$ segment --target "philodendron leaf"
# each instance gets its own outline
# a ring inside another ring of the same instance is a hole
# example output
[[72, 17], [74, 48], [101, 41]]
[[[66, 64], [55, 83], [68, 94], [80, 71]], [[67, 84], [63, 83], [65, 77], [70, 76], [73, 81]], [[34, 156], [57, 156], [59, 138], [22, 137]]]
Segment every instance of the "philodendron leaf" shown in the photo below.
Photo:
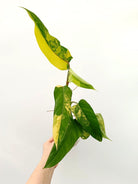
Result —
[[58, 86], [60, 87], [55, 87], [54, 93], [55, 105], [54, 111], [53, 124], [53, 136], [56, 147], [58, 148], [58, 146], [62, 141], [65, 135], [72, 118], [71, 109], [71, 100], [72, 92], [70, 88], [66, 86]]
[[99, 141], [102, 141], [102, 133], [100, 128], [99, 123], [95, 114], [92, 108], [86, 101], [82, 99], [83, 100], [80, 100], [78, 104], [73, 106], [71, 109], [76, 118], [77, 122], [81, 125], [83, 129], [87, 132], [93, 137]]
[[97, 113], [96, 116], [99, 123], [102, 134], [103, 137], [109, 140], [110, 140], [107, 136], [105, 130], [104, 120], [101, 114], [99, 113]]
[[54, 37], [49, 34], [48, 30], [42, 22], [34, 13], [29, 10], [25, 8], [24, 8], [28, 13], [31, 19], [34, 21], [35, 25], [35, 33], [36, 39], [40, 48], [43, 53], [52, 64], [56, 67], [61, 70], [66, 70], [68, 69], [68, 65], [70, 61], [72, 58], [71, 54], [70, 54], [69, 50], [64, 47], [60, 45], [60, 41]]
[[69, 71], [69, 80], [68, 78], [69, 82], [72, 82], [78, 86], [81, 87], [89, 89], [94, 89], [94, 87], [89, 83], [84, 80], [80, 77], [70, 68]]
[[70, 122], [65, 135], [64, 138], [60, 144], [59, 143], [58, 149], [56, 149], [56, 145], [54, 144], [47, 161], [45, 167], [43, 168], [49, 168], [54, 166], [60, 162], [63, 158], [71, 149], [74, 145], [76, 141], [77, 141], [81, 134], [81, 132], [80, 127], [76, 121], [72, 119], [72, 121]]

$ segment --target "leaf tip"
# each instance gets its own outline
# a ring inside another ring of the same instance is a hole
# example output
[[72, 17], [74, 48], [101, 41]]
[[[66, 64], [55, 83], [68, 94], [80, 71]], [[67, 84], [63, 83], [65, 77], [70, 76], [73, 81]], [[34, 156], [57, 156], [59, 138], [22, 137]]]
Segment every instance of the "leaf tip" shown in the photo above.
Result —
[[93, 86], [89, 89], [91, 89], [97, 91]]
[[96, 139], [100, 142], [102, 142], [103, 138], [102, 140], [103, 137], [99, 137]]
[[104, 137], [104, 138], [110, 140], [108, 141], [112, 141], [109, 137], [105, 136]]
[[44, 165], [43, 169], [50, 168], [47, 163], [46, 161], [45, 167]]
[[27, 11], [27, 9], [21, 6], [18, 6], [18, 7], [23, 9]]

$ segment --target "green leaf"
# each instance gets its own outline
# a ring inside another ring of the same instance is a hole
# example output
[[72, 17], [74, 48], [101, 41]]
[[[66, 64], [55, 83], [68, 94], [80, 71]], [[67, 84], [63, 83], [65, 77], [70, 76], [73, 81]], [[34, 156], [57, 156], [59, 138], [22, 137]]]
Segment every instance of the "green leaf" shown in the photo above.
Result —
[[72, 118], [71, 109], [71, 100], [72, 92], [70, 88], [66, 86], [58, 86], [60, 87], [55, 87], [54, 93], [55, 103], [54, 113], [53, 122], [53, 136], [56, 147], [58, 147], [58, 146], [64, 137], [65, 135]]
[[102, 134], [103, 137], [109, 140], [111, 140], [107, 137], [105, 129], [104, 120], [101, 114], [99, 113], [97, 113], [96, 116], [99, 123]]
[[55, 143], [51, 151], [47, 161], [44, 168], [49, 168], [54, 166], [60, 162], [64, 157], [71, 149], [74, 145], [76, 141], [77, 141], [81, 134], [81, 132], [80, 127], [76, 121], [72, 119], [72, 121], [70, 122], [65, 135], [64, 138], [58, 147], [58, 149], [56, 149], [56, 147]]
[[69, 71], [69, 80], [68, 78], [69, 82], [72, 82], [78, 86], [81, 87], [89, 89], [94, 89], [94, 87], [89, 83], [84, 80], [80, 77], [70, 68]]
[[34, 13], [29, 10], [25, 8], [24, 8], [28, 13], [31, 19], [34, 21], [35, 25], [35, 33], [36, 39], [40, 48], [43, 53], [52, 64], [56, 67], [61, 70], [66, 70], [68, 69], [68, 65], [70, 61], [72, 58], [71, 54], [70, 54], [69, 50], [64, 47], [60, 45], [60, 41], [54, 37], [49, 34], [48, 30], [42, 22]]
[[102, 141], [102, 133], [100, 128], [99, 123], [95, 114], [92, 108], [86, 101], [82, 99], [83, 100], [80, 100], [78, 104], [73, 106], [71, 109], [76, 118], [76, 119], [78, 122], [86, 132], [87, 132], [93, 137], [99, 141]]
[[81, 125], [80, 125], [76, 119], [73, 120], [79, 125], [81, 132], [81, 136], [79, 136], [83, 139], [87, 139], [90, 135], [89, 133], [85, 131]]

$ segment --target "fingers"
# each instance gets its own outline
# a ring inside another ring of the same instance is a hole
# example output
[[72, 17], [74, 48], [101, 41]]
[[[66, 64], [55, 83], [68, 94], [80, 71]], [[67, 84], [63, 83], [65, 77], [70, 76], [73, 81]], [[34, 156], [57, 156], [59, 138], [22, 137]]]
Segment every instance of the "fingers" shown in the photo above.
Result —
[[52, 136], [51, 138], [47, 141], [51, 143], [55, 141], [54, 140]]

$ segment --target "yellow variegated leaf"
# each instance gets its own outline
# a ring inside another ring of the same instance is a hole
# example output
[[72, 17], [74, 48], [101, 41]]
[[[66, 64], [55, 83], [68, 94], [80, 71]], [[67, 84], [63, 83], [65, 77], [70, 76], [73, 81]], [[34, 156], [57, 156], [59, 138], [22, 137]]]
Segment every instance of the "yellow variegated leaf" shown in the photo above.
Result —
[[61, 115], [57, 115], [55, 114], [53, 118], [53, 135], [54, 141], [56, 145], [57, 148], [57, 146], [58, 141], [60, 126], [61, 126], [62, 114]]
[[52, 64], [56, 67], [61, 70], [67, 70], [67, 68], [68, 62], [63, 60], [64, 59], [59, 58], [51, 49], [42, 35], [38, 27], [35, 25], [35, 34], [37, 42], [41, 50], [47, 58], [51, 63]]
[[39, 18], [32, 12], [27, 9], [24, 8], [28, 13], [31, 19], [34, 21], [35, 25], [35, 34], [37, 42], [40, 48], [43, 53], [51, 63], [52, 64], [56, 67], [61, 70], [67, 70], [68, 68], [69, 63], [72, 58], [71, 54], [70, 54], [69, 50], [62, 46], [60, 44], [59, 40], [54, 37], [50, 35], [47, 29]]
[[78, 86], [81, 87], [89, 89], [94, 89], [94, 88], [91, 84], [87, 82], [79, 76], [70, 68], [69, 71], [69, 80], [68, 78], [69, 82], [72, 82]]
[[101, 114], [99, 113], [97, 113], [96, 116], [99, 123], [99, 124], [102, 134], [103, 137], [109, 140], [112, 140], [108, 138], [106, 134], [104, 122], [104, 120]]
[[83, 100], [80, 100], [78, 104], [73, 106], [72, 107], [71, 109], [73, 113], [74, 114], [77, 121], [79, 123], [83, 129], [93, 137], [99, 141], [102, 141], [102, 134], [99, 123], [95, 114], [95, 113], [92, 108], [88, 103], [88, 102], [82, 99]]
[[71, 100], [72, 92], [70, 88], [66, 86], [62, 86], [60, 87], [55, 87], [54, 93], [55, 103], [54, 113], [53, 122], [53, 136], [56, 147], [57, 149], [58, 147], [62, 141], [65, 135], [72, 118], [71, 109]]
[[55, 144], [54, 144], [52, 149], [50, 153], [44, 168], [49, 168], [54, 166], [60, 162], [68, 152], [69, 152], [76, 142], [81, 135], [81, 130], [79, 125], [76, 121], [72, 119], [71, 122], [70, 122], [64, 137], [61, 143], [58, 147], [58, 149], [57, 149]]

